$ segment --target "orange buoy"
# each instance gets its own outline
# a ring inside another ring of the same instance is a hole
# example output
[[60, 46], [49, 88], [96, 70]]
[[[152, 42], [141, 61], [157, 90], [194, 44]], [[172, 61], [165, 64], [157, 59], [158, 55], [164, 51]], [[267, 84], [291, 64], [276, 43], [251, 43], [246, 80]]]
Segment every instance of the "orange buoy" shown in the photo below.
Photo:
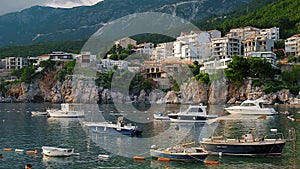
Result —
[[157, 160], [159, 161], [168, 162], [171, 160], [168, 158], [158, 158]]
[[300, 119], [296, 119], [296, 122], [300, 122]]
[[28, 154], [38, 154], [38, 151], [36, 150], [29, 150], [25, 152]]
[[2, 149], [5, 151], [12, 151], [12, 148], [6, 148]]
[[145, 160], [145, 157], [141, 156], [134, 156], [133, 159], [136, 160]]
[[208, 160], [204, 160], [204, 163], [207, 165], [219, 165], [219, 162], [218, 161]]

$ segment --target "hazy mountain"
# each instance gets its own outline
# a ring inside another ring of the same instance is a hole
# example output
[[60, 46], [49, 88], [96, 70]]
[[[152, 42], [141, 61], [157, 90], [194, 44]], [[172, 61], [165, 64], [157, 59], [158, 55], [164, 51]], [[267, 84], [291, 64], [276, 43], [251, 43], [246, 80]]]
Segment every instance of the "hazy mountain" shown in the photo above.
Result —
[[211, 16], [220, 15], [229, 12], [238, 7], [247, 4], [253, 0], [106, 0], [92, 6], [85, 6], [68, 9], [35, 6], [24, 10], [20, 12], [10, 13], [0, 17], [0, 46], [6, 46], [30, 44], [43, 41], [54, 41], [69, 40], [86, 39], [103, 25], [108, 22], [127, 15], [139, 12], [151, 12], [149, 11], [161, 12], [173, 14], [191, 21], [199, 20]]

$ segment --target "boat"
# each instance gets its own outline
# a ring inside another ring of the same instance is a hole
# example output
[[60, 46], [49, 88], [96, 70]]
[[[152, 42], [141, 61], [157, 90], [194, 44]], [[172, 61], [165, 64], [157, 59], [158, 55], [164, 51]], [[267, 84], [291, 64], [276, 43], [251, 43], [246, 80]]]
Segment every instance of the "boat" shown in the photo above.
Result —
[[74, 155], [79, 155], [79, 153], [74, 153], [74, 149], [72, 148], [62, 148], [56, 147], [46, 146], [42, 146], [42, 154], [43, 154], [50, 157], [66, 157]]
[[137, 135], [141, 135], [142, 131], [142, 128], [138, 126], [130, 124], [125, 124], [124, 121], [124, 116], [119, 116], [118, 119], [117, 124], [106, 122], [83, 122], [84, 125], [89, 127], [93, 132], [100, 133], [105, 133], [114, 131], [120, 133], [124, 135], [130, 135], [132, 136]]
[[231, 114], [239, 114], [256, 115], [272, 115], [277, 114], [277, 113], [274, 108], [270, 108], [264, 107], [264, 103], [268, 103], [267, 102], [266, 100], [259, 99], [253, 100], [249, 99], [251, 100], [246, 100], [243, 102], [238, 106], [231, 106], [227, 108], [224, 109]]
[[47, 109], [47, 113], [49, 114], [49, 117], [62, 118], [69, 118], [84, 117], [84, 111], [82, 110], [75, 110], [75, 108], [77, 105], [78, 104], [63, 103], [62, 105], [61, 103], [61, 108], [60, 110], [56, 109]]
[[262, 138], [255, 138], [253, 134], [253, 129], [242, 135], [242, 138], [232, 139], [227, 139], [222, 136], [213, 137], [209, 138], [204, 138], [201, 143], [202, 147], [210, 154], [224, 155], [247, 156], [281, 156], [283, 149], [285, 145], [286, 141], [283, 137], [283, 133], [277, 133], [277, 129], [271, 129], [272, 133]]
[[188, 109], [184, 111], [181, 111], [177, 113], [172, 113], [168, 114], [169, 119], [170, 117], [171, 122], [194, 122], [192, 123], [199, 122], [206, 122], [206, 120], [216, 118], [219, 116], [215, 115], [208, 115], [206, 111], [206, 107], [208, 106], [205, 106], [201, 104], [202, 105], [190, 105]]
[[153, 115], [155, 120], [169, 120], [171, 119], [167, 116], [164, 116], [162, 112], [158, 112], [154, 114]]
[[172, 147], [168, 148], [159, 148], [155, 145], [152, 145], [150, 150], [150, 154], [152, 158], [162, 159], [174, 161], [187, 161], [191, 162], [194, 161], [204, 161], [208, 155], [208, 151], [207, 153], [203, 148], [199, 147], [189, 147], [181, 145], [176, 145]]
[[49, 114], [47, 112], [35, 111], [31, 111], [31, 115], [34, 116], [44, 116]]

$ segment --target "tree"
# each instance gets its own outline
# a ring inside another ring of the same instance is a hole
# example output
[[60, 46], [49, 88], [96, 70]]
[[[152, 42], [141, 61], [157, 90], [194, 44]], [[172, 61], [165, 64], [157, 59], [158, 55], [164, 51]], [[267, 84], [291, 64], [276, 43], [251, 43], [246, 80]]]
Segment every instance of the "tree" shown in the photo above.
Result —
[[225, 70], [225, 74], [228, 80], [234, 83], [235, 85], [240, 86], [242, 85], [245, 78], [249, 76], [249, 69], [250, 67], [248, 63], [247, 59], [234, 55], [236, 56], [233, 56], [232, 60], [233, 61], [228, 64], [228, 68], [226, 69]]

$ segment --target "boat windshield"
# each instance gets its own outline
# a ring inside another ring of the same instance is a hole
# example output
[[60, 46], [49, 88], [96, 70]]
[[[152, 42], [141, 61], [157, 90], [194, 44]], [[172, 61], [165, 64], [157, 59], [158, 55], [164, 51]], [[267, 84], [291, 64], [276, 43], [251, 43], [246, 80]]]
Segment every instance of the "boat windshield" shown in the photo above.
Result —
[[249, 103], [245, 102], [247, 103], [242, 103], [241, 106], [249, 107], [250, 106], [257, 106], [253, 103]]
[[187, 111], [190, 112], [203, 112], [202, 108], [198, 107], [200, 108], [191, 108]]

